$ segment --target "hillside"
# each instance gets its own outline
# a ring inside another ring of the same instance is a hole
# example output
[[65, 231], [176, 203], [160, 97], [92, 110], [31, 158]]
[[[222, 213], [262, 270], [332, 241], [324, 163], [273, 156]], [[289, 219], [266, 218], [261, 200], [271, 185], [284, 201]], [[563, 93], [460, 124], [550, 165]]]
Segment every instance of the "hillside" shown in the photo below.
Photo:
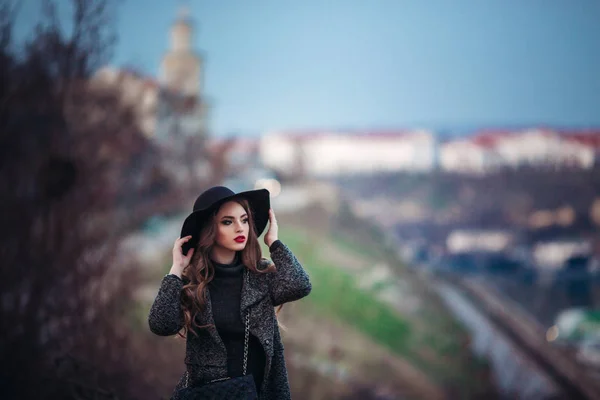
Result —
[[398, 261], [392, 248], [388, 248], [374, 230], [366, 226], [360, 221], [340, 215], [329, 215], [322, 209], [314, 208], [289, 215], [278, 215], [280, 226], [280, 238], [289, 245], [310, 274], [313, 284], [313, 291], [307, 299], [283, 309], [281, 320], [288, 329], [284, 334], [287, 349], [294, 349], [290, 357], [312, 358], [341, 369], [354, 378], [353, 382], [382, 386], [413, 398], [433, 398], [440, 394], [471, 398], [486, 394], [492, 397], [492, 386], [487, 377], [487, 367], [484, 361], [473, 358], [468, 350], [469, 338], [465, 330], [456, 323], [426, 282], [414, 275]]

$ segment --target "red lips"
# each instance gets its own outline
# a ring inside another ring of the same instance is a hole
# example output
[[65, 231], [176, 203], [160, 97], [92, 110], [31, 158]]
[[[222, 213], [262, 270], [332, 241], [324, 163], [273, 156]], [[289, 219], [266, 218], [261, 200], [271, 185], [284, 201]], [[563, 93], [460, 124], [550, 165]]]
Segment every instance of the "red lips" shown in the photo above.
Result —
[[234, 239], [236, 242], [241, 243], [245, 241], [245, 236], [239, 236]]

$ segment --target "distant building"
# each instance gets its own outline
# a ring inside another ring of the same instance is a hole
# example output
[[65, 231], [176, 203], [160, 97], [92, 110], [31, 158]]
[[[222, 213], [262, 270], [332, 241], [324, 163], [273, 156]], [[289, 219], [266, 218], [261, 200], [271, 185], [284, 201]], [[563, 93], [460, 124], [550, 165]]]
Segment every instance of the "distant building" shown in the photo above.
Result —
[[561, 131], [561, 133], [565, 142], [573, 152], [577, 152], [581, 154], [586, 153], [586, 166], [589, 165], [589, 158], [593, 158], [594, 165], [600, 164], [600, 130], [593, 130], [589, 129], [587, 130], [583, 130], [568, 132], [570, 131]]
[[581, 146], [576, 143], [571, 142], [567, 137], [559, 132], [546, 129], [531, 129], [507, 135], [503, 135], [497, 142], [496, 147], [500, 155], [508, 166], [515, 167], [523, 165], [545, 166], [569, 166], [585, 168], [590, 168], [594, 163], [594, 154], [593, 150], [585, 146]]
[[260, 148], [261, 159], [264, 165], [284, 175], [301, 175], [307, 177], [331, 177], [335, 176], [400, 171], [425, 172], [433, 170], [436, 164], [436, 139], [431, 132], [423, 130], [413, 130], [415, 131], [359, 133], [327, 132], [274, 132], [265, 135], [261, 141]]
[[160, 147], [164, 157], [164, 169], [171, 172], [176, 179], [184, 181], [194, 176], [198, 177], [207, 175], [209, 171], [206, 159], [202, 157], [208, 135], [207, 128], [208, 105], [202, 92], [202, 58], [193, 50], [193, 23], [189, 17], [187, 10], [183, 9], [171, 28], [170, 48], [162, 59], [159, 79], [145, 76], [131, 69], [120, 69], [112, 67], [103, 67], [92, 78], [92, 84], [116, 89], [121, 92], [123, 101], [134, 108], [142, 131]]
[[361, 132], [349, 133], [333, 131], [300, 132], [278, 131], [265, 134], [260, 143], [260, 157], [265, 166], [288, 176], [322, 177], [402, 171], [407, 172], [428, 172], [438, 168], [449, 172], [475, 174], [485, 174], [503, 168], [517, 168], [523, 166], [590, 169], [600, 161], [600, 131], [584, 131], [572, 132], [533, 128], [519, 131], [500, 131], [482, 130], [473, 135], [439, 141], [433, 132], [424, 130], [413, 130], [393, 132]]
[[472, 136], [448, 141], [440, 145], [440, 168], [447, 171], [469, 173], [485, 173], [501, 168], [517, 168], [523, 166], [540, 166], [560, 168], [571, 167], [586, 169], [592, 168], [598, 161], [600, 153], [600, 131], [566, 132], [535, 128], [518, 131], [481, 131]]
[[120, 69], [109, 66], [99, 69], [92, 79], [94, 84], [118, 89], [122, 94], [122, 98], [127, 104], [135, 106], [144, 132], [147, 136], [164, 141], [174, 136], [206, 136], [208, 107], [204, 98], [201, 85], [202, 62], [200, 57], [193, 49], [193, 23], [183, 9], [171, 28], [171, 47], [162, 59], [159, 79], [147, 76], [129, 68]]
[[486, 140], [467, 138], [462, 139], [457, 139], [445, 142], [440, 144], [439, 157], [439, 164], [442, 169], [450, 172], [482, 174], [493, 170], [503, 165], [503, 159], [494, 146], [495, 142], [492, 140]]
[[184, 96], [197, 97], [201, 92], [202, 61], [200, 57], [193, 49], [193, 36], [194, 25], [186, 8], [182, 8], [179, 13], [179, 17], [172, 26], [170, 36], [170, 48], [163, 58], [161, 63], [159, 80], [162, 86], [172, 92], [178, 93]]
[[171, 28], [171, 46], [163, 58], [161, 64], [159, 80], [161, 90], [159, 95], [157, 111], [157, 121], [155, 133], [156, 139], [167, 144], [177, 137], [207, 137], [207, 127], [208, 105], [202, 92], [201, 80], [202, 74], [202, 58], [193, 50], [193, 24], [186, 10], [182, 9], [180, 15]]

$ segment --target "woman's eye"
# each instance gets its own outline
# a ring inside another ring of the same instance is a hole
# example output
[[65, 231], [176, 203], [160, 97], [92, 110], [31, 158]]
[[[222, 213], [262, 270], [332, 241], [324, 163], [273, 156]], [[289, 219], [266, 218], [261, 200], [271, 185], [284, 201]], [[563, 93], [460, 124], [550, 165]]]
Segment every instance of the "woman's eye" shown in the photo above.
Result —
[[[233, 222], [229, 220], [225, 220], [221, 222], [223, 223], [221, 224], [225, 225], [229, 225]], [[247, 219], [242, 220], [243, 223], [247, 224], [249, 220]]]

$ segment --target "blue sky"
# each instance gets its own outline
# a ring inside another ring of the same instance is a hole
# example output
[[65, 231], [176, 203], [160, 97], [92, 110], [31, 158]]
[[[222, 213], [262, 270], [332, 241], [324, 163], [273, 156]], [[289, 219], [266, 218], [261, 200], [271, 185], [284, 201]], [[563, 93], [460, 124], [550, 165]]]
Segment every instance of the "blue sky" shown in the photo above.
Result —
[[[150, 75], [157, 75], [160, 59], [169, 46], [168, 31], [177, 14], [178, 5], [187, 3], [197, 24], [195, 46], [205, 58], [204, 90], [212, 104], [210, 126], [215, 135], [256, 135], [270, 129], [400, 129], [422, 127], [459, 129], [468, 127], [545, 125], [572, 127], [600, 126], [600, 0], [504, 0], [500, 1], [432, 0], [190, 0], [186, 2], [159, 0], [124, 0], [118, 8], [118, 41], [113, 62], [117, 65], [131, 64]], [[35, 0], [27, 0], [19, 20], [21, 29], [32, 19]]]

